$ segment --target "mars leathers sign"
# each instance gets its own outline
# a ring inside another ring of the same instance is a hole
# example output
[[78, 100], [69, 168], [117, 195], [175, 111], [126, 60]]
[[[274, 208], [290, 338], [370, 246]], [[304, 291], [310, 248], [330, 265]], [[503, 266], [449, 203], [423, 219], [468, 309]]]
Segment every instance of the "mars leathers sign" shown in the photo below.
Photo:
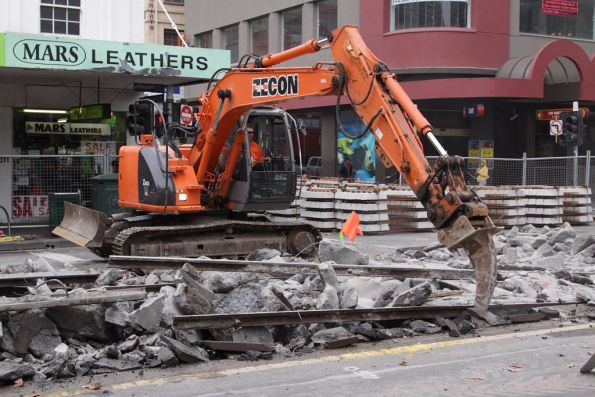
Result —
[[42, 122], [26, 122], [26, 134], [43, 134], [66, 135], [111, 135], [111, 126], [107, 124], [79, 123], [64, 123]]
[[181, 47], [147, 44], [127, 43], [21, 34], [4, 33], [5, 54], [4, 65], [8, 67], [71, 70], [82, 70], [147, 75], [208, 78], [218, 69], [230, 67], [230, 51], [226, 50]]

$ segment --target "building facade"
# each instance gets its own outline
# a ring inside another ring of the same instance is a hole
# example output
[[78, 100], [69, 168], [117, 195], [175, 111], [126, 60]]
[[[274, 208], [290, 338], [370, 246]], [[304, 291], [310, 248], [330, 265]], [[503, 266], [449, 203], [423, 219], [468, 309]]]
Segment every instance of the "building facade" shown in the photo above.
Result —
[[[144, 0], [144, 42], [147, 43], [182, 46], [183, 45], [176, 31], [172, 25], [172, 20], [184, 38], [184, 0], [161, 0], [161, 4], [159, 0]], [[161, 5], [162, 4], [167, 13], [163, 9]], [[168, 18], [168, 13], [171, 20]]]
[[[358, 25], [363, 38], [372, 51], [395, 72], [402, 85], [434, 127], [434, 131], [450, 154], [489, 157], [521, 157], [524, 152], [530, 157], [538, 157], [569, 154], [573, 148], [559, 145], [550, 134], [550, 123], [542, 110], [571, 108], [574, 101], [578, 101], [581, 108], [595, 110], [595, 8], [592, 0], [571, 0], [563, 2], [535, 0], [327, 0], [315, 1], [281, 0], [273, 3], [257, 0], [247, 2], [194, 0], [186, 2], [186, 33], [193, 46], [213, 48], [225, 48], [231, 51], [233, 63], [249, 52], [261, 55], [282, 50], [316, 37], [323, 37], [329, 29], [346, 24]], [[338, 163], [345, 156], [355, 157], [363, 179], [383, 178], [385, 171], [375, 160], [372, 140], [366, 137], [355, 143], [338, 133], [334, 113], [334, 98], [311, 98], [282, 104], [309, 127], [304, 143], [306, 156], [322, 156], [322, 175], [336, 175]], [[341, 124], [355, 130], [362, 127], [359, 119], [346, 105], [341, 112]], [[329, 52], [322, 51], [293, 61], [291, 65], [307, 65], [329, 60]], [[589, 126], [587, 132], [591, 139], [579, 148], [579, 154], [593, 148], [594, 127]], [[187, 89], [189, 99], [198, 94], [199, 88], [194, 92]], [[436, 154], [426, 141], [427, 154]]]
[[230, 66], [228, 51], [175, 47], [145, 43], [144, 0], [1, 0], [0, 5], [0, 153], [0, 204], [12, 213], [13, 224], [48, 223], [49, 200], [51, 193], [80, 192], [83, 204], [91, 205], [91, 177], [117, 171], [117, 155], [120, 145], [135, 143], [135, 138], [126, 131], [126, 116], [130, 105], [147, 92], [164, 91], [165, 86], [176, 86], [207, 79], [218, 68]]

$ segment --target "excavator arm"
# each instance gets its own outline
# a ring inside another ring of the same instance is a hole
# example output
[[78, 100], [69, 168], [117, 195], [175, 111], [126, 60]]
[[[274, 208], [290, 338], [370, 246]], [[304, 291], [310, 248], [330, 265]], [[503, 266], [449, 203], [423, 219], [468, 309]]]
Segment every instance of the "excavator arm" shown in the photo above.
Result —
[[[195, 115], [203, 130], [190, 151], [189, 158], [195, 169], [199, 183], [207, 184], [214, 179], [213, 170], [226, 139], [239, 117], [252, 107], [277, 103], [302, 97], [326, 95], [337, 95], [337, 105], [341, 95], [346, 95], [351, 105], [376, 139], [376, 152], [386, 166], [395, 166], [427, 210], [428, 218], [436, 226], [439, 241], [451, 249], [463, 248], [467, 251], [475, 270], [477, 286], [475, 302], [475, 311], [485, 319], [496, 280], [496, 257], [492, 237], [497, 230], [490, 219], [486, 205], [466, 186], [462, 171], [463, 159], [449, 156], [432, 133], [432, 126], [420, 112], [396, 80], [395, 74], [368, 49], [356, 27], [345, 26], [335, 30], [329, 40], [312, 40], [292, 49], [258, 58], [252, 64], [228, 71], [214, 86], [209, 88], [200, 98], [201, 111]], [[333, 62], [309, 67], [273, 67], [283, 62], [317, 51], [328, 45], [332, 53]], [[425, 135], [441, 155], [431, 167], [424, 155], [420, 135]], [[218, 194], [225, 194], [228, 190], [224, 189]]]

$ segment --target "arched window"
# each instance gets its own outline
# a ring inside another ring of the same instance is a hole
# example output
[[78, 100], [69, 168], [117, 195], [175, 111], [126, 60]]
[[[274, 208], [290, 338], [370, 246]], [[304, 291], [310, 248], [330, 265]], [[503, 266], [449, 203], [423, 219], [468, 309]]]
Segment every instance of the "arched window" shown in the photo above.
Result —
[[469, 28], [470, 0], [446, 0], [442, 1], [418, 0], [391, 0], [391, 30], [397, 30], [422, 28], [438, 28], [442, 27], [453, 28]]

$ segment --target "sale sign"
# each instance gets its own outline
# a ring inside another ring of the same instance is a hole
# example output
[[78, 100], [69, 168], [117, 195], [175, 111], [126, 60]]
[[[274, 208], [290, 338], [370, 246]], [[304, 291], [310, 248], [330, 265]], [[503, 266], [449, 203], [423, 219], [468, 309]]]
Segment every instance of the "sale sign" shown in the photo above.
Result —
[[14, 219], [18, 219], [35, 217], [36, 218], [45, 217], [49, 216], [48, 195], [14, 195], [12, 201], [12, 214]]
[[542, 10], [543, 14], [551, 15], [564, 16], [578, 16], [578, 0], [542, 0]]

